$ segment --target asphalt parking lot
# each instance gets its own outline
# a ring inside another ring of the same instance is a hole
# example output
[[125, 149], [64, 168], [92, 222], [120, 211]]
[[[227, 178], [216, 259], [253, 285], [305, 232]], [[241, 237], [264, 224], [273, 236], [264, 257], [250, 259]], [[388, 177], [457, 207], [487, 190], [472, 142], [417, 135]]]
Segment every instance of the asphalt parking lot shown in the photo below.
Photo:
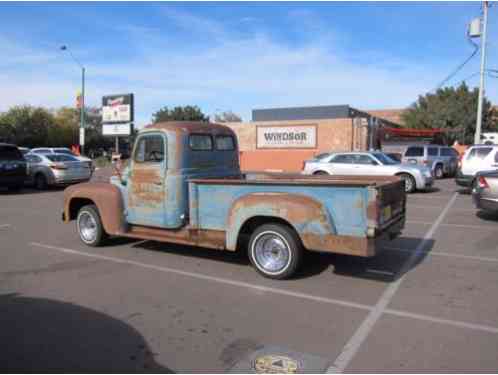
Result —
[[62, 189], [39, 192], [28, 189], [18, 194], [0, 192], [0, 345], [0, 367], [4, 370], [44, 371], [203, 372], [252, 371], [254, 353], [267, 353], [296, 358], [301, 370], [339, 372], [497, 372], [498, 365], [498, 218], [476, 213], [469, 195], [460, 194], [452, 179], [437, 181], [433, 192], [409, 195], [406, 229], [400, 238], [383, 244], [385, 251], [376, 258], [365, 260], [352, 257], [315, 254], [308, 255], [301, 273], [293, 280], [275, 281], [262, 278], [250, 266], [244, 255], [148, 241], [110, 240], [104, 248], [90, 248], [80, 243], [73, 224], [61, 223]]

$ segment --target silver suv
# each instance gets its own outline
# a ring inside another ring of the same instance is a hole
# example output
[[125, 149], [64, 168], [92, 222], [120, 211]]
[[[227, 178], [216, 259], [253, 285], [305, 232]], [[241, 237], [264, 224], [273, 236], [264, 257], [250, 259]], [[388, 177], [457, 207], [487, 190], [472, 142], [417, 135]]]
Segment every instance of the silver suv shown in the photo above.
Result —
[[403, 155], [402, 159], [402, 163], [426, 166], [431, 169], [435, 177], [439, 179], [445, 176], [454, 176], [458, 166], [458, 152], [451, 147], [436, 145], [411, 145], [413, 146], [408, 146]]

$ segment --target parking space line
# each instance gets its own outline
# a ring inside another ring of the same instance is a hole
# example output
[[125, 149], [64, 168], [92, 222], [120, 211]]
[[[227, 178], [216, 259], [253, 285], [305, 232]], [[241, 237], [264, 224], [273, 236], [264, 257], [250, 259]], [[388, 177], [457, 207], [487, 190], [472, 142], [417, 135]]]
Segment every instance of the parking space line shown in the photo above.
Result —
[[[497, 228], [493, 225], [481, 225], [461, 224], [445, 223], [441, 223], [440, 226], [451, 227], [463, 228], [482, 229], [495, 229]], [[414, 220], [408, 220], [407, 219], [406, 224], [414, 224], [427, 225], [431, 225], [432, 223], [431, 222], [427, 222]]]
[[132, 265], [143, 268], [168, 273], [180, 275], [196, 279], [214, 282], [238, 287], [292, 297], [324, 303], [344, 306], [369, 311], [373, 308], [373, 306], [342, 300], [313, 295], [276, 288], [259, 285], [217, 277], [165, 267], [158, 266], [126, 259], [112, 257], [84, 252], [35, 242], [31, 242], [30, 245], [47, 249], [55, 250], [60, 252], [82, 256], [104, 260], [117, 263]]
[[384, 312], [387, 314], [404, 317], [425, 321], [427, 321], [454, 326], [476, 330], [479, 330], [491, 333], [498, 334], [498, 328], [490, 326], [477, 324], [469, 323], [447, 319], [443, 319], [426, 315], [407, 312], [405, 311], [390, 309], [386, 309]]
[[425, 251], [424, 249], [428, 244], [433, 235], [446, 216], [447, 213], [453, 205], [458, 195], [455, 193], [446, 205], [444, 209], [428, 231], [415, 250], [406, 261], [398, 272], [399, 278], [388, 286], [381, 296], [374, 308], [370, 312], [343, 348], [341, 352], [332, 365], [327, 369], [327, 373], [342, 373], [347, 367], [371, 332], [375, 324], [380, 318], [398, 290], [408, 271], [411, 267]]
[[0, 229], [5, 228], [7, 228], [11, 226], [10, 224], [0, 224]]
[[[434, 255], [447, 257], [467, 259], [472, 260], [476, 260], [486, 262], [498, 262], [498, 258], [489, 257], [475, 256], [471, 256], [467, 255], [450, 253], [446, 252], [434, 251], [426, 251], [425, 253], [429, 255]], [[405, 252], [410, 253], [414, 251], [414, 250], [405, 249], [392, 247], [383, 247], [384, 250], [393, 251]]]

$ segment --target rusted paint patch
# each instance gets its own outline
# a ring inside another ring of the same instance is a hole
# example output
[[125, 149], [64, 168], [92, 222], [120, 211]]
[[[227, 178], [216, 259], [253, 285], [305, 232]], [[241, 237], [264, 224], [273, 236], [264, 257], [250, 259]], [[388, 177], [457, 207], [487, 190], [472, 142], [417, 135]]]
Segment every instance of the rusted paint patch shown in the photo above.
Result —
[[199, 246], [222, 250], [226, 248], [225, 243], [226, 235], [225, 231], [207, 230], [193, 230], [185, 227], [177, 230], [168, 230], [134, 225], [130, 227], [128, 232], [121, 234], [124, 236], [128, 237], [152, 240], [163, 242], [181, 243], [182, 244]]
[[140, 205], [141, 206], [150, 206], [153, 208], [164, 201], [165, 197], [163, 187], [163, 183], [159, 166], [155, 166], [154, 168], [140, 168], [135, 165], [135, 166], [130, 177], [132, 189], [129, 195], [129, 204], [131, 207]]
[[345, 254], [366, 257], [374, 256], [375, 254], [374, 240], [364, 237], [360, 237], [331, 235], [320, 235], [309, 233], [305, 233], [301, 235], [303, 245], [309, 250], [321, 251], [325, 252]]
[[115, 235], [122, 233], [124, 229], [125, 225], [123, 214], [124, 209], [120, 189], [109, 183], [84, 183], [82, 184], [72, 185], [64, 190], [64, 209], [66, 221], [76, 219], [75, 214], [71, 215], [72, 209], [72, 205], [77, 203], [79, 199], [86, 199], [91, 201], [97, 206], [105, 231], [110, 234]]

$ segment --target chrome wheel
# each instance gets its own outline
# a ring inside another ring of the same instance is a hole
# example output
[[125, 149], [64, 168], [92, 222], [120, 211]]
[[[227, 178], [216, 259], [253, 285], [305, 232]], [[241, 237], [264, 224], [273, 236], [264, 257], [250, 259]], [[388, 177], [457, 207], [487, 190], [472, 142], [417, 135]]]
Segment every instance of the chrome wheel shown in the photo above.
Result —
[[91, 243], [95, 241], [97, 237], [98, 233], [98, 228], [97, 223], [94, 217], [87, 211], [83, 211], [79, 214], [77, 223], [78, 223], [79, 234], [82, 240], [87, 243]]
[[406, 174], [402, 174], [398, 176], [405, 182], [405, 192], [410, 193], [414, 191], [415, 189], [415, 184], [414, 180], [410, 175]]
[[292, 257], [289, 245], [284, 237], [277, 233], [271, 231], [267, 231], [259, 234], [253, 243], [253, 249], [254, 258], [258, 267], [268, 274], [277, 274], [285, 270], [288, 266]]

